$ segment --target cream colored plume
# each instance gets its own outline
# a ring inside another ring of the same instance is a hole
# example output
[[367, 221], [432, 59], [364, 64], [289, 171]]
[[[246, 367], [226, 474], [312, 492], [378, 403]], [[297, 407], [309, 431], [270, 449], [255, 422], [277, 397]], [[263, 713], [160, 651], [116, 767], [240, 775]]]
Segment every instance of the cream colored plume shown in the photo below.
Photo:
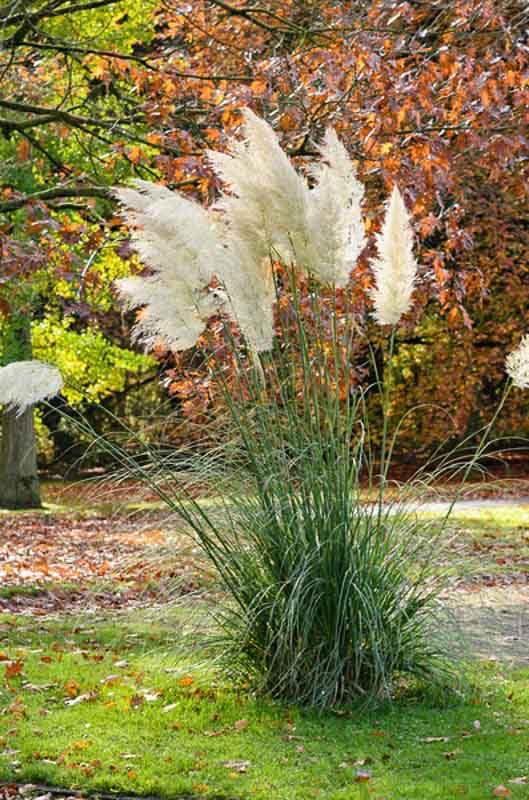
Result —
[[[271, 348], [273, 339], [273, 308], [276, 296], [271, 264], [274, 258], [309, 273], [326, 283], [344, 286], [364, 244], [364, 231], [361, 215], [363, 188], [356, 178], [354, 167], [334, 131], [328, 131], [320, 150], [322, 162], [313, 169], [315, 184], [310, 191], [305, 179], [298, 174], [283, 151], [272, 127], [245, 108], [242, 138], [231, 140], [229, 154], [210, 152], [209, 159], [228, 190], [210, 211], [166, 188], [139, 181], [136, 189], [119, 189], [114, 192], [126, 210], [126, 219], [132, 228], [132, 241], [142, 261], [154, 271], [150, 277], [132, 277], [117, 282], [118, 291], [131, 308], [143, 307], [135, 333], [151, 344], [158, 336], [176, 350], [192, 347], [203, 330], [208, 318], [222, 307], [238, 324], [249, 345], [257, 352]], [[221, 293], [207, 290], [214, 273], [225, 287], [224, 305]]]
[[228, 311], [237, 323], [241, 332], [252, 350], [258, 352], [270, 350], [273, 346], [274, 326], [273, 312], [276, 294], [271, 261], [268, 257], [257, 258], [253, 249], [242, 238], [234, 237], [227, 239], [227, 249], [221, 272], [221, 277], [228, 296]]
[[124, 207], [126, 220], [132, 229], [132, 242], [142, 261], [152, 269], [153, 273], [150, 277], [133, 277], [116, 281], [116, 288], [130, 309], [144, 306], [134, 334], [151, 345], [159, 337], [173, 350], [182, 350], [193, 346], [204, 329], [208, 318], [220, 308], [219, 297], [208, 289], [218, 262], [223, 257], [223, 248], [211, 216], [204, 208], [177, 193], [156, 185], [137, 180], [138, 190], [116, 189], [115, 194]]
[[288, 264], [297, 261], [297, 250], [304, 250], [307, 233], [307, 216], [308, 188], [305, 181], [295, 170], [280, 145], [273, 128], [248, 109], [243, 109], [243, 138], [230, 140], [230, 154], [209, 151], [208, 156], [218, 176], [224, 181], [230, 192], [222, 195], [216, 207], [224, 216], [230, 228], [232, 238], [237, 238], [259, 263], [263, 257], [277, 258]]
[[13, 362], [0, 369], [0, 404], [7, 406], [8, 410], [15, 409], [20, 416], [28, 407], [58, 394], [64, 385], [62, 376], [58, 368], [48, 363], [35, 360]]
[[509, 354], [506, 360], [506, 370], [514, 385], [515, 386], [522, 389], [529, 388], [529, 334], [523, 337], [519, 345], [513, 352]]
[[313, 167], [311, 172], [316, 184], [309, 194], [308, 229], [309, 233], [310, 251], [307, 259], [309, 271], [324, 283], [329, 283], [340, 287], [346, 284], [366, 241], [361, 207], [364, 194], [364, 187], [357, 179], [356, 170], [346, 150], [333, 129], [328, 129], [323, 142], [319, 149], [321, 161]]
[[408, 311], [411, 305], [412, 294], [417, 273], [417, 265], [413, 253], [413, 234], [404, 201], [396, 185], [387, 204], [385, 219], [381, 232], [377, 235], [378, 257], [370, 263], [375, 277], [375, 286], [371, 293], [375, 305], [374, 316], [381, 325], [395, 325], [404, 313]]

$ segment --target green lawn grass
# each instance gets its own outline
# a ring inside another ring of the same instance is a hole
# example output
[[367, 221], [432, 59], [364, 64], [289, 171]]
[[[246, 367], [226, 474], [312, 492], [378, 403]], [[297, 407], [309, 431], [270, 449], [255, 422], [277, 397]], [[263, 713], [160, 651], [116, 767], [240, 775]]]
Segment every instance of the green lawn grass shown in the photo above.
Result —
[[[376, 708], [350, 708], [322, 716], [253, 696], [247, 688], [230, 686], [221, 680], [207, 660], [197, 644], [187, 611], [168, 605], [162, 609], [107, 614], [81, 613], [58, 616], [0, 615], [0, 781], [49, 784], [91, 791], [119, 791], [131, 794], [287, 800], [364, 798], [422, 800], [493, 797], [496, 786], [506, 785], [513, 798], [528, 798], [529, 784], [510, 782], [529, 774], [529, 670], [510, 671], [491, 660], [475, 664], [462, 698], [443, 705], [435, 697], [409, 692], [390, 705]], [[528, 508], [496, 508], [459, 512], [453, 518], [455, 561], [470, 572], [527, 570], [529, 526]], [[208, 607], [198, 600], [198, 611], [207, 620]]]
[[527, 797], [527, 786], [507, 782], [527, 774], [529, 733], [529, 671], [504, 674], [496, 663], [482, 663], [463, 700], [442, 706], [432, 699], [408, 694], [391, 705], [369, 709], [344, 709], [338, 714], [319, 715], [252, 696], [245, 688], [222, 684], [212, 669], [194, 665], [185, 651], [195, 652], [184, 612], [174, 609], [165, 611], [162, 620], [145, 611], [98, 618], [90, 615], [38, 620], [0, 616], [0, 652], [0, 674], [6, 673], [0, 692], [0, 780], [60, 785], [91, 790], [155, 794], [170, 797], [182, 795], [297, 800], [319, 796], [331, 800], [368, 797], [400, 800], [492, 797], [495, 786], [507, 784], [514, 798]]

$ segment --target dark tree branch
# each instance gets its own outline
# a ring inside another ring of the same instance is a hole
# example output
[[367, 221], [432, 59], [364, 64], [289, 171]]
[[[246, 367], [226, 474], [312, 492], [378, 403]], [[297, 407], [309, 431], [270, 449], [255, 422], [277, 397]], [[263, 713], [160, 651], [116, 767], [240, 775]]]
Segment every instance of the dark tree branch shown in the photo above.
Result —
[[34, 201], [43, 201], [63, 198], [80, 197], [95, 198], [97, 197], [107, 199], [111, 197], [111, 190], [109, 187], [93, 186], [64, 186], [45, 190], [11, 200], [0, 202], [0, 213], [3, 213], [17, 210]]
[[[19, 46], [42, 50], [48, 50], [56, 53], [58, 52], [67, 54], [74, 53], [84, 55], [97, 55], [108, 58], [132, 61], [136, 63], [140, 63], [148, 69], [152, 70], [156, 68], [147, 60], [139, 56], [132, 54], [125, 54], [117, 52], [96, 49], [87, 47], [83, 47], [61, 42], [53, 43], [43, 43], [23, 40], [19, 42]], [[153, 56], [153, 58], [160, 58], [163, 56]]]
[[[31, 194], [22, 196], [11, 200], [0, 202], [0, 213], [4, 213], [17, 210], [33, 202], [39, 202], [57, 199], [74, 198], [93, 198], [112, 199], [112, 187], [100, 186], [88, 186], [59, 186]], [[189, 178], [170, 185], [170, 189], [179, 189], [196, 184], [199, 178]]]
[[239, 16], [244, 18], [259, 27], [271, 33], [278, 33], [278, 27], [273, 27], [262, 21], [254, 18], [252, 14], [246, 8], [239, 8], [232, 6], [223, 0], [209, 0], [212, 4], [221, 8], [233, 16]]
[[42, 9], [38, 11], [27, 13], [22, 12], [17, 14], [10, 15], [10, 7], [3, 7], [0, 11], [0, 23], [6, 25], [14, 25], [26, 23], [33, 24], [43, 19], [70, 14], [74, 14], [83, 11], [113, 5], [122, 2], [122, 0], [91, 0], [91, 2], [81, 3], [65, 6], [61, 0], [61, 3], [50, 3]]

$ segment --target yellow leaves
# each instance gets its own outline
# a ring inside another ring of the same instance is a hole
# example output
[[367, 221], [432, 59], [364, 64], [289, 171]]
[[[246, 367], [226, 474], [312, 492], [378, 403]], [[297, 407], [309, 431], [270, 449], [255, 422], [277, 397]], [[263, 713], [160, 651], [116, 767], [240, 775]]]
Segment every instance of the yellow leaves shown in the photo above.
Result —
[[83, 63], [88, 70], [92, 78], [99, 80], [105, 78], [108, 72], [109, 59], [95, 55], [88, 55], [83, 61]]
[[81, 751], [86, 749], [93, 743], [88, 738], [83, 740], [75, 741], [70, 745], [69, 750], [72, 751]]
[[397, 114], [397, 125], [400, 129], [400, 127], [406, 118], [408, 110], [406, 106], [402, 106], [399, 110]]

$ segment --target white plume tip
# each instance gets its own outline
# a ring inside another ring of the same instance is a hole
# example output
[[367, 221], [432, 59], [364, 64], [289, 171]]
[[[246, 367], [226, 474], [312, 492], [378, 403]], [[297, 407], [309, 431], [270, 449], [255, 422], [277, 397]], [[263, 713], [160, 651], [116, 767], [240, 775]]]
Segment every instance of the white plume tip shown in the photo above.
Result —
[[506, 357], [506, 371], [512, 381], [514, 386], [523, 389], [529, 388], [529, 334], [524, 336], [516, 349]]
[[384, 223], [381, 231], [377, 236], [378, 257], [370, 263], [375, 277], [375, 286], [371, 293], [375, 308], [373, 314], [378, 323], [382, 325], [395, 325], [410, 308], [417, 271], [417, 265], [413, 253], [413, 233], [404, 201], [396, 185], [387, 204]]
[[16, 409], [18, 415], [22, 414], [28, 407], [59, 394], [64, 384], [62, 376], [58, 368], [48, 363], [35, 360], [13, 362], [0, 369], [0, 404], [6, 406], [8, 410]]

